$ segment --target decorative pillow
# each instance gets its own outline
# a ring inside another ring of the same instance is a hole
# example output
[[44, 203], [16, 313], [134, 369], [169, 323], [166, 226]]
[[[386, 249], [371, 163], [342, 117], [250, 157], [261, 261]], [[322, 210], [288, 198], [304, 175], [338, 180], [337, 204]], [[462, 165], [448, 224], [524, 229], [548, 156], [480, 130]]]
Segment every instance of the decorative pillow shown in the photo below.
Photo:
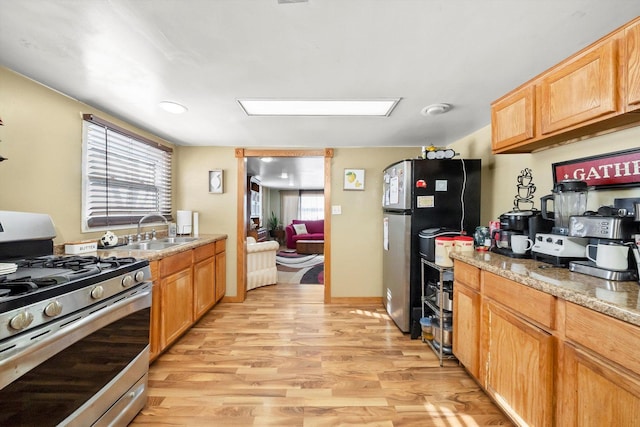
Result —
[[293, 227], [297, 235], [304, 234], [308, 234], [308, 232], [305, 224], [293, 224]]

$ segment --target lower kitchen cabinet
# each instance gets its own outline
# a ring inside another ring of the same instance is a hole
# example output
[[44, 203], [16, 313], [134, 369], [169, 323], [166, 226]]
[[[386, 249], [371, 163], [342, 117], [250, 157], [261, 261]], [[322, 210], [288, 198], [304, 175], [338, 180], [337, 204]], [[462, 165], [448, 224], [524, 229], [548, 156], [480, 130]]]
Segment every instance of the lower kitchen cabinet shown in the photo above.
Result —
[[480, 269], [455, 260], [454, 267], [453, 304], [453, 353], [460, 362], [475, 379], [479, 378], [480, 310], [481, 299], [479, 291], [480, 287]]
[[193, 324], [193, 293], [192, 251], [185, 251], [160, 260], [160, 266], [161, 310], [160, 315], [161, 333], [160, 344], [163, 349], [171, 344]]
[[226, 240], [218, 241], [204, 245], [157, 260], [151, 261], [150, 265], [153, 282], [150, 334], [150, 361], [154, 361], [164, 350], [172, 344], [223, 297], [226, 291]]
[[552, 335], [504, 309], [498, 304], [490, 300], [483, 302], [483, 331], [481, 357], [484, 363], [481, 367], [480, 374], [481, 382], [487, 392], [505, 412], [521, 425], [548, 426], [553, 425], [554, 347], [554, 339]]
[[215, 302], [220, 301], [224, 296], [226, 292], [226, 240], [219, 240], [215, 242], [216, 262], [215, 275], [216, 279], [215, 292]]
[[193, 267], [194, 283], [193, 318], [196, 320], [206, 313], [216, 302], [216, 264], [215, 243], [211, 243], [194, 249], [194, 263]]
[[558, 414], [557, 426], [577, 427], [626, 426], [630, 427], [638, 425], [640, 418], [640, 378], [617, 366], [610, 361], [569, 344], [564, 344], [560, 376], [561, 389]]

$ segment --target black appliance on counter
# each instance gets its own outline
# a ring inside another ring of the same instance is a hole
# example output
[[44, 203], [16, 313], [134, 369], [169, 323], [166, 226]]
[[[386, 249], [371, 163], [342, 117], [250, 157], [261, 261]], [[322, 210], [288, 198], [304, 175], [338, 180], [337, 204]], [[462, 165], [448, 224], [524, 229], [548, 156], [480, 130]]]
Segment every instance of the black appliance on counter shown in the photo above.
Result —
[[513, 252], [511, 248], [511, 237], [514, 235], [524, 235], [533, 241], [537, 233], [545, 233], [550, 231], [553, 226], [553, 221], [542, 218], [540, 211], [534, 209], [532, 210], [514, 210], [503, 214], [499, 216], [500, 228], [493, 230], [491, 251], [503, 255], [514, 258], [531, 258], [531, 253], [530, 249], [523, 254]]
[[131, 258], [101, 258], [95, 255], [77, 256], [53, 256], [54, 225], [48, 215], [0, 210], [0, 373], [0, 425], [127, 425], [145, 405], [147, 393], [150, 315], [152, 283], [148, 261]]

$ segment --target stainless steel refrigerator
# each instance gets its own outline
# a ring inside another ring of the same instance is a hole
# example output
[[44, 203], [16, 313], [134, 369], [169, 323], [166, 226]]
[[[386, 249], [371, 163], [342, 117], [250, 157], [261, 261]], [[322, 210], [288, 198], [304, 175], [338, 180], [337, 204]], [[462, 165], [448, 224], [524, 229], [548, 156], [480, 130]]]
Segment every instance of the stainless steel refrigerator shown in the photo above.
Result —
[[409, 159], [390, 165], [383, 171], [383, 287], [386, 310], [402, 332], [409, 333], [413, 325], [418, 327], [421, 313], [421, 276], [418, 233], [425, 229], [439, 227], [466, 231], [468, 235], [472, 235], [480, 220], [480, 201], [481, 161], [477, 159], [457, 159], [435, 160]]

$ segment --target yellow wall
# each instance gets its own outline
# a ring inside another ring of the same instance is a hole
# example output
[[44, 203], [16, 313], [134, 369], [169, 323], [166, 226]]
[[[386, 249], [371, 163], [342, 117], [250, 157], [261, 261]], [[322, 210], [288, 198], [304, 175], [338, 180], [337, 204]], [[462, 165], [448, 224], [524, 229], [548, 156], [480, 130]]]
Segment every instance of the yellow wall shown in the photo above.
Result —
[[61, 94], [0, 66], [0, 115], [5, 126], [0, 126], [0, 154], [9, 159], [0, 164], [0, 209], [17, 211], [47, 213], [53, 218], [57, 235], [54, 244], [97, 237], [104, 232], [82, 233], [81, 228], [82, 152], [82, 114], [91, 113], [160, 143], [171, 145], [165, 141], [85, 104]]
[[[553, 186], [552, 167], [553, 163], [640, 147], [640, 126], [530, 154], [511, 154], [491, 155], [491, 134], [490, 125], [450, 145], [454, 150], [466, 157], [480, 158], [483, 160], [482, 205], [481, 222], [487, 225], [489, 220], [496, 219], [500, 214], [512, 210], [516, 191], [516, 178], [524, 168], [532, 169], [534, 183], [537, 189], [535, 193], [535, 207], [540, 210], [540, 197], [551, 193]], [[640, 197], [640, 189], [636, 187], [631, 189], [619, 190], [603, 190], [591, 191], [588, 195], [588, 209], [595, 210], [600, 206], [613, 204], [614, 198], [633, 197]]]

